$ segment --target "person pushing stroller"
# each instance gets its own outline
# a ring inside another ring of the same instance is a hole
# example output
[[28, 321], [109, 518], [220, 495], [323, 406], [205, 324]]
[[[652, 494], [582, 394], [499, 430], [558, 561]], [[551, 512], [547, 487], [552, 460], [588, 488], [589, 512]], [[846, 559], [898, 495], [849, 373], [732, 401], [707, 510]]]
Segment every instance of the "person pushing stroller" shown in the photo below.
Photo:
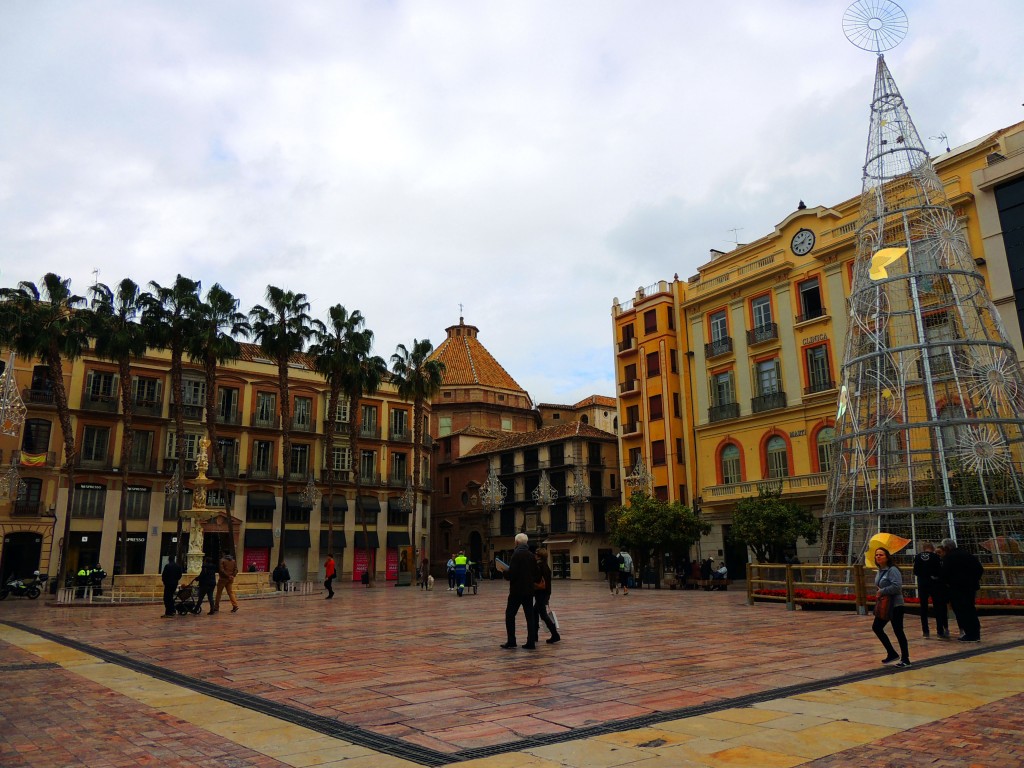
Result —
[[465, 590], [467, 586], [467, 575], [471, 562], [461, 549], [454, 559], [455, 571], [456, 590], [459, 597], [463, 596]]

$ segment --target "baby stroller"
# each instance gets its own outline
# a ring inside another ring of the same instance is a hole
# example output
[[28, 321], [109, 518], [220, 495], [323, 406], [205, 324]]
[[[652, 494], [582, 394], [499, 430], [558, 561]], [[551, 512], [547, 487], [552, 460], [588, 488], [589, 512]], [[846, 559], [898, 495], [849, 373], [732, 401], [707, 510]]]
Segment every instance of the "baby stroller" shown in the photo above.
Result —
[[464, 567], [456, 566], [457, 595], [460, 597], [471, 590], [474, 595], [478, 593], [478, 581], [474, 573], [472, 564], [468, 567]]
[[202, 613], [202, 606], [199, 599], [199, 590], [196, 576], [189, 584], [179, 587], [174, 596], [174, 607], [177, 614], [181, 615], [185, 615], [189, 613], [198, 614]]

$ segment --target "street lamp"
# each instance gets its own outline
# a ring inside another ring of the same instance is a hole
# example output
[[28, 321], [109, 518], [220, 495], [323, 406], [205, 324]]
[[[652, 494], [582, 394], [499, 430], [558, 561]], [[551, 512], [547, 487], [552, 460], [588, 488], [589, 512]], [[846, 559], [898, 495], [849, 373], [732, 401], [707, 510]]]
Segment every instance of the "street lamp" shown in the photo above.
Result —
[[495, 513], [499, 511], [504, 504], [507, 493], [507, 488], [500, 480], [492, 467], [489, 467], [488, 477], [479, 490], [479, 502], [486, 513], [487, 521], [486, 531], [489, 549], [493, 526], [492, 519]]
[[576, 516], [575, 525], [580, 533], [585, 532], [585, 518], [584, 507], [591, 494], [591, 489], [587, 481], [583, 467], [577, 464], [574, 468], [573, 473], [573, 488], [568, 496], [576, 511]]
[[303, 499], [311, 508], [315, 508], [319, 505], [322, 498], [322, 494], [315, 484], [312, 472], [308, 475], [308, 479], [302, 494]]
[[18, 391], [14, 373], [15, 354], [11, 352], [6, 368], [0, 378], [0, 434], [16, 436], [25, 419], [27, 409]]
[[652, 481], [652, 477], [648, 471], [641, 455], [638, 455], [632, 472], [623, 479], [623, 483], [631, 488], [636, 492], [642, 492], [649, 495]]

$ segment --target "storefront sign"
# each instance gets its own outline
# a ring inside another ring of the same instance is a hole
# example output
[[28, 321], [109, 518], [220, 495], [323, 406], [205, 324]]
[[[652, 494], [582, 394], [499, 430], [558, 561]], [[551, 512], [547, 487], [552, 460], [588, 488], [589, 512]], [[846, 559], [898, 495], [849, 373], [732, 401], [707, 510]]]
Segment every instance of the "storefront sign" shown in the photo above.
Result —
[[828, 334], [818, 334], [813, 336], [805, 338], [802, 342], [802, 346], [805, 346], [816, 343], [826, 341], [828, 340]]
[[806, 430], [798, 430], [789, 432], [789, 436], [792, 438], [803, 436], [806, 434]]

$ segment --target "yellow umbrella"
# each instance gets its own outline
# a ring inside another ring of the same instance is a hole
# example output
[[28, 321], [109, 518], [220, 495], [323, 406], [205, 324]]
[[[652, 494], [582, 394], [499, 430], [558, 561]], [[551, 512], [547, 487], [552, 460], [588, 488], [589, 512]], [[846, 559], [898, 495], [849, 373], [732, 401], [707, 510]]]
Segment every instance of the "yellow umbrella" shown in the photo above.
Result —
[[869, 276], [874, 282], [888, 277], [887, 267], [899, 259], [907, 252], [907, 248], [890, 247], [881, 249], [875, 253], [872, 257], [869, 273]]
[[895, 534], [879, 532], [869, 540], [865, 554], [865, 560], [867, 567], [875, 568], [874, 555], [875, 550], [880, 547], [888, 550], [891, 554], [895, 554], [909, 545], [910, 541]]

